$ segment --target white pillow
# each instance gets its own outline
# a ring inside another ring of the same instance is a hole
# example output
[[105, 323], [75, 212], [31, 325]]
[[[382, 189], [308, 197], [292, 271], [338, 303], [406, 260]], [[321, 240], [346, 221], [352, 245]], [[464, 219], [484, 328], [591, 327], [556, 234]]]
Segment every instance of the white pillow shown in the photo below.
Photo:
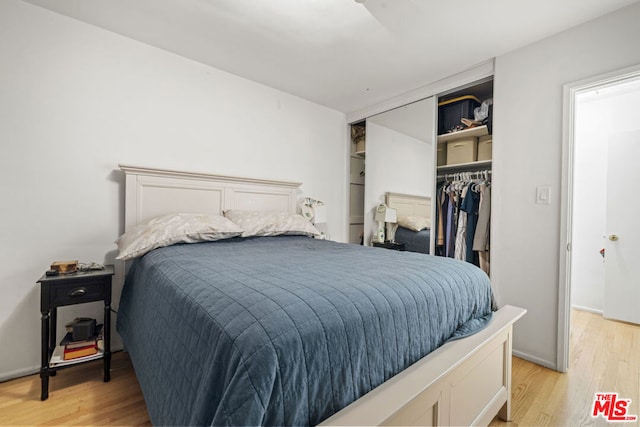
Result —
[[431, 228], [431, 221], [428, 217], [414, 216], [407, 216], [403, 217], [398, 217], [398, 225], [404, 228], [406, 228], [417, 232], [422, 230]]
[[235, 224], [224, 217], [216, 214], [194, 214], [178, 213], [155, 218], [144, 224], [137, 225], [122, 235], [116, 242], [119, 249], [119, 254], [116, 259], [126, 260], [141, 256], [154, 249], [178, 243], [192, 243], [225, 239], [241, 235], [243, 230]]
[[317, 236], [322, 235], [309, 221], [299, 214], [290, 214], [285, 212], [228, 210], [224, 213], [226, 217], [243, 229], [242, 237], [261, 236], [294, 235]]

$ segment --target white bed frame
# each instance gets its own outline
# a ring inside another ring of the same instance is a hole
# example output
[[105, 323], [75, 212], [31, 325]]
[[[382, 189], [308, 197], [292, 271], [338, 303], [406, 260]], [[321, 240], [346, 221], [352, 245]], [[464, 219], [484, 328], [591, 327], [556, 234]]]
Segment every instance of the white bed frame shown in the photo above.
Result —
[[[514, 306], [505, 306], [495, 313], [492, 321], [487, 328], [469, 337], [448, 343], [428, 355], [394, 377], [324, 421], [322, 425], [486, 425], [497, 415], [504, 420], [510, 420], [512, 338], [512, 324], [527, 312]], [[299, 200], [302, 196], [299, 190], [300, 183], [223, 176], [120, 165], [125, 174], [125, 229], [159, 215], [178, 212], [219, 213], [227, 209], [257, 209], [296, 212]]]

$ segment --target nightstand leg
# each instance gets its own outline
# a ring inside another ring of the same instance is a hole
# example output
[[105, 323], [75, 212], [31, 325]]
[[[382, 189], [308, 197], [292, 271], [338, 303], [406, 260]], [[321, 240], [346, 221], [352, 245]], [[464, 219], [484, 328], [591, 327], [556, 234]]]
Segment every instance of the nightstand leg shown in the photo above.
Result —
[[[57, 307], [51, 308], [50, 321], [50, 325], [49, 334], [50, 338], [49, 347], [49, 351], [48, 358], [53, 352], [57, 344], [56, 342], [57, 332]], [[49, 369], [49, 377], [55, 376], [57, 371]]]
[[52, 352], [55, 348], [57, 344], [56, 342], [57, 324], [57, 307], [53, 307], [51, 310], [50, 319], [50, 332], [49, 351]]
[[41, 400], [43, 401], [48, 398], [49, 366], [49, 344], [50, 340], [49, 335], [49, 330], [50, 326], [49, 322], [50, 318], [48, 312], [42, 312], [41, 322], [42, 326], [41, 337], [41, 368], [40, 372], [41, 384]]
[[111, 360], [110, 343], [110, 334], [111, 322], [110, 317], [111, 309], [110, 304], [105, 304], [104, 313], [104, 337], [103, 335], [104, 343], [104, 382], [110, 382], [110, 364]]

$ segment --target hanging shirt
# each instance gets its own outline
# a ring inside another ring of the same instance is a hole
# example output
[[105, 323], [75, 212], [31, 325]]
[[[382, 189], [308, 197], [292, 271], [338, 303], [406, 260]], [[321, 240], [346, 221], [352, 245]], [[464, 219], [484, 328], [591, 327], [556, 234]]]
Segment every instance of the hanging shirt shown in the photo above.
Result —
[[456, 195], [454, 191], [451, 191], [448, 195], [449, 202], [447, 209], [447, 219], [445, 243], [446, 249], [446, 256], [452, 258], [454, 257], [455, 247], [456, 223], [455, 219], [456, 203]]
[[444, 221], [445, 223], [444, 215], [446, 211], [444, 204], [445, 203], [444, 196], [445, 195], [444, 191], [445, 185], [443, 184], [437, 191], [437, 200], [436, 198], [437, 206], [437, 226], [436, 237], [437, 235], [436, 244], [438, 246], [444, 246]]
[[[456, 239], [455, 244], [455, 252], [454, 259], [465, 260], [466, 258], [466, 244], [467, 214], [463, 209], [459, 209], [458, 220]], [[461, 198], [461, 204], [465, 197], [468, 189], [466, 186], [462, 191], [460, 198]]]
[[489, 250], [489, 232], [491, 208], [491, 202], [490, 187], [484, 183], [480, 185], [480, 200], [478, 217], [476, 230], [474, 235], [473, 246], [473, 251], [485, 251]]
[[476, 259], [476, 255], [473, 250], [473, 243], [478, 217], [478, 213], [480, 198], [479, 193], [472, 191], [473, 182], [467, 186], [467, 192], [460, 208], [465, 211], [467, 215], [467, 227], [465, 239], [466, 245], [466, 256], [465, 260], [478, 266], [478, 262]]

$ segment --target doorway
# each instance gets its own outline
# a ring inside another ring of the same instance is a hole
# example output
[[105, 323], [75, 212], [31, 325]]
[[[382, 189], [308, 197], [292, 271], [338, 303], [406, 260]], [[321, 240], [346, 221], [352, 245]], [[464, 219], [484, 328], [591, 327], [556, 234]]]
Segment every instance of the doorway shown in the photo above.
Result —
[[[637, 293], [639, 301], [625, 299], [631, 289], [629, 277], [620, 276], [624, 259], [622, 249], [628, 250], [629, 246], [620, 245], [624, 239], [618, 239], [619, 230], [631, 225], [623, 217], [613, 218], [626, 201], [613, 198], [615, 188], [606, 184], [617, 179], [626, 182], [624, 175], [635, 174], [637, 159], [629, 155], [625, 157], [623, 150], [630, 150], [640, 144], [632, 144], [640, 135], [637, 113], [640, 102], [640, 66], [566, 85], [565, 88], [565, 103], [563, 155], [563, 187], [561, 227], [561, 268], [559, 282], [558, 352], [557, 365], [560, 372], [567, 372], [569, 356], [570, 315], [572, 306], [616, 319], [629, 320], [618, 306], [640, 303], [640, 289]], [[613, 166], [607, 164], [615, 158], [618, 163]], [[633, 268], [625, 274], [637, 275]], [[637, 311], [637, 306], [630, 311]]]

